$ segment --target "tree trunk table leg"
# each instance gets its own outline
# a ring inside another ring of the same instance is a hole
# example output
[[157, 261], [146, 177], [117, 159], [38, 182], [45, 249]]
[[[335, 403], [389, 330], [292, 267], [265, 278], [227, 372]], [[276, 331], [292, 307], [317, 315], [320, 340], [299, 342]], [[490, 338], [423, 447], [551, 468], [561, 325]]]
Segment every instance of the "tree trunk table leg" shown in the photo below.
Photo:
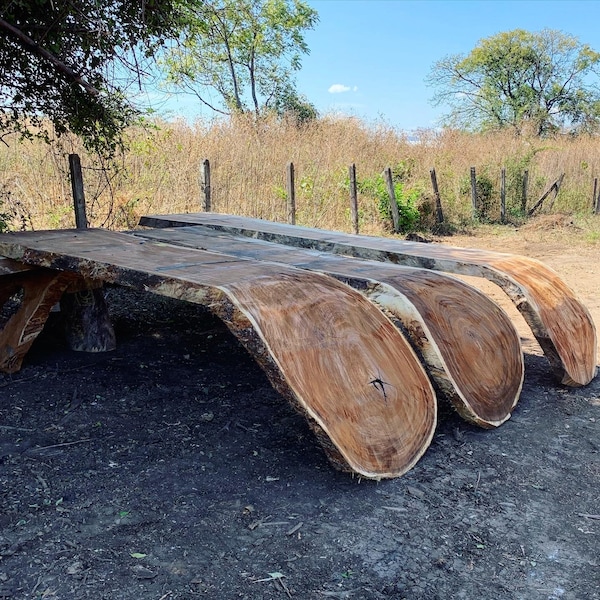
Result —
[[70, 349], [85, 352], [102, 352], [114, 350], [116, 346], [116, 336], [110, 318], [102, 287], [89, 287], [85, 289], [63, 294], [60, 304], [64, 319], [66, 339]]

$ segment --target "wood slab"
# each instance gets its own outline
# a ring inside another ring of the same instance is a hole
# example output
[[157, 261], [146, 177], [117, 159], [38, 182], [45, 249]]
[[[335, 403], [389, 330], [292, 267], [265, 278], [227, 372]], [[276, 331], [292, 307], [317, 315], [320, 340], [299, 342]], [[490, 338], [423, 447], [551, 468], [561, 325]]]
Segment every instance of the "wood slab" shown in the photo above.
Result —
[[368, 259], [459, 274], [484, 277], [500, 286], [511, 299], [525, 319], [545, 354], [558, 380], [565, 385], [579, 386], [588, 384], [596, 375], [597, 356], [597, 340], [595, 326], [588, 310], [577, 298], [574, 293], [554, 271], [539, 261], [525, 257], [489, 251], [459, 248], [387, 238], [354, 235], [277, 223], [251, 218], [211, 213], [194, 213], [177, 215], [151, 215], [140, 218], [140, 225], [152, 227], [168, 227], [200, 225], [288, 245], [314, 249]]
[[117, 284], [204, 305], [221, 318], [263, 368], [274, 386], [305, 416], [334, 464], [368, 478], [398, 477], [412, 467], [430, 444], [436, 424], [435, 394], [427, 376], [412, 348], [390, 320], [360, 293], [330, 277], [281, 265], [241, 259], [204, 251], [157, 243], [114, 232], [88, 229], [3, 234], [0, 238], [0, 254], [23, 263], [76, 274], [92, 281]]
[[4, 305], [9, 299], [20, 295], [16, 308], [0, 329], [0, 370], [9, 373], [17, 372], [21, 367], [23, 359], [44, 326], [52, 309], [75, 278], [71, 275], [47, 269], [33, 269], [26, 265], [4, 263], [0, 275], [0, 307]]
[[144, 238], [256, 260], [278, 262], [331, 275], [360, 291], [387, 312], [399, 325], [423, 360], [427, 371], [439, 390], [446, 396], [465, 419], [484, 427], [496, 427], [508, 419], [518, 400], [523, 381], [524, 369], [520, 341], [515, 328], [505, 312], [480, 291], [457, 279], [437, 272], [345, 257], [328, 253], [296, 248], [227, 233], [201, 226], [138, 230], [130, 233]]

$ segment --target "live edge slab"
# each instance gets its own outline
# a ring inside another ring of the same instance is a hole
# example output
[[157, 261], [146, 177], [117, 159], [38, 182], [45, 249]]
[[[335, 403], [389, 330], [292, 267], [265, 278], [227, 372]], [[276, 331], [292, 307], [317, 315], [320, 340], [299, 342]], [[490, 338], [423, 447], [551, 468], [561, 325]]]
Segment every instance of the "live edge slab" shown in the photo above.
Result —
[[221, 318], [266, 372], [275, 388], [304, 414], [334, 465], [363, 477], [379, 479], [399, 476], [415, 465], [430, 444], [436, 424], [437, 408], [434, 390], [417, 354], [391, 320], [362, 294], [332, 277], [275, 263], [251, 260], [146, 240], [122, 233], [90, 229], [1, 234], [0, 242], [0, 292], [1, 303], [22, 289], [22, 303], [0, 332], [0, 369], [11, 372], [18, 369], [29, 346], [43, 326], [52, 305], [69, 289], [93, 289], [104, 283], [115, 284], [204, 305]]
[[451, 402], [463, 418], [483, 427], [497, 427], [509, 418], [518, 400], [524, 376], [523, 356], [517, 332], [505, 312], [481, 292], [454, 277], [429, 270], [405, 267], [292, 247], [233, 234], [200, 226], [131, 231], [134, 235], [158, 241], [222, 253], [240, 258], [282, 263], [302, 269], [325, 273], [357, 289], [389, 315], [398, 325], [420, 357], [438, 393]]
[[140, 225], [151, 227], [170, 227], [198, 225], [288, 245], [314, 249], [349, 256], [459, 274], [484, 277], [501, 287], [520, 311], [538, 341], [559, 381], [568, 386], [584, 386], [596, 376], [597, 354], [597, 342], [595, 326], [589, 312], [557, 274], [541, 262], [523, 256], [472, 249], [466, 249], [387, 238], [362, 236], [302, 227], [243, 217], [210, 213], [194, 213], [175, 215], [151, 215], [140, 218]]

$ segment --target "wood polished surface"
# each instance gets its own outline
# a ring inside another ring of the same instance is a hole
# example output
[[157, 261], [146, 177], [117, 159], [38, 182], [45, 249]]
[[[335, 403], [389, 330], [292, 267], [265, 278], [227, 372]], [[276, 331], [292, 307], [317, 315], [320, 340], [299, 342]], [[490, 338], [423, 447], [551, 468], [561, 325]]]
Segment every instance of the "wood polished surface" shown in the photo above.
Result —
[[333, 462], [362, 476], [375, 478], [396, 477], [412, 467], [430, 444], [436, 424], [435, 394], [427, 376], [412, 348], [389, 319], [361, 294], [331, 277], [286, 266], [227, 256], [221, 254], [144, 240], [130, 235], [100, 230], [87, 229], [3, 234], [0, 238], [0, 254], [29, 265], [43, 266], [55, 271], [73, 272], [91, 280], [113, 283], [206, 305], [222, 318], [264, 369], [272, 382], [308, 419]]
[[224, 253], [241, 258], [278, 262], [331, 275], [358, 289], [400, 321], [401, 327], [424, 360], [428, 371], [438, 386], [466, 419], [485, 427], [497, 426], [507, 420], [518, 400], [523, 380], [523, 358], [518, 335], [507, 315], [483, 293], [455, 278], [437, 272], [345, 257], [329, 253], [296, 248], [235, 235], [200, 226], [139, 230], [131, 233], [148, 239]]
[[176, 215], [150, 215], [141, 218], [140, 225], [154, 227], [167, 227], [200, 225], [275, 242], [397, 264], [462, 274], [484, 277], [500, 286], [510, 297], [524, 317], [547, 357], [557, 377], [563, 384], [575, 386], [586, 385], [595, 377], [597, 361], [597, 343], [595, 326], [588, 310], [555, 272], [540, 262], [526, 257], [483, 250], [459, 248], [387, 238], [354, 235], [296, 226], [243, 217], [210, 213], [195, 213]]

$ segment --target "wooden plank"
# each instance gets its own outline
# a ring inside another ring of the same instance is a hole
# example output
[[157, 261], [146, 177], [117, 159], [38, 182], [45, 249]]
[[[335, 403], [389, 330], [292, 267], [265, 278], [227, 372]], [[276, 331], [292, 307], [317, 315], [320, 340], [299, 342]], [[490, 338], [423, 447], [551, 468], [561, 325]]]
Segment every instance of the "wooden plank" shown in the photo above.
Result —
[[199, 250], [155, 243], [125, 234], [89, 229], [4, 234], [0, 239], [0, 254], [25, 263], [76, 273], [86, 278], [118, 284], [205, 305], [223, 320], [264, 369], [275, 387], [305, 415], [334, 464], [369, 478], [397, 477], [412, 467], [430, 444], [436, 424], [436, 406], [434, 390], [414, 351], [390, 320], [361, 294], [330, 277], [281, 265], [244, 260]]
[[483, 293], [455, 278], [428, 270], [403, 267], [306, 250], [229, 234], [201, 226], [136, 231], [132, 234], [149, 239], [222, 253], [240, 258], [278, 262], [331, 275], [356, 288], [393, 316], [423, 359], [428, 372], [436, 384], [465, 419], [485, 427], [495, 427], [507, 420], [518, 400], [523, 380], [523, 358], [518, 335], [507, 315]]
[[45, 269], [17, 270], [11, 275], [5, 275], [0, 278], [0, 307], [11, 297], [22, 291], [22, 297], [17, 307], [0, 330], [0, 370], [9, 373], [17, 372], [21, 367], [24, 357], [43, 328], [53, 307], [75, 277], [71, 275]]
[[589, 312], [572, 291], [554, 271], [539, 261], [521, 256], [482, 250], [458, 248], [393, 239], [355, 235], [287, 225], [249, 218], [214, 214], [153, 215], [140, 218], [140, 225], [155, 227], [168, 227], [200, 225], [279, 243], [403, 265], [474, 276], [484, 277], [496, 284], [508, 295], [524, 317], [543, 350], [558, 380], [565, 385], [576, 386], [586, 385], [595, 377], [597, 360], [597, 340], [595, 326]]

